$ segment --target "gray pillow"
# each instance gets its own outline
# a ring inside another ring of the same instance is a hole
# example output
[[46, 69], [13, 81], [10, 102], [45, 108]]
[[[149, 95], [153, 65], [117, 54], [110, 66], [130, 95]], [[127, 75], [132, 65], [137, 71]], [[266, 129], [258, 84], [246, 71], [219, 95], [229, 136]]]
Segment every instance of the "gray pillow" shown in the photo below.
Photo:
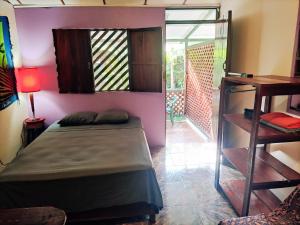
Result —
[[107, 110], [109, 111], [99, 112], [94, 121], [95, 124], [112, 124], [127, 123], [129, 118], [128, 114], [126, 111], [120, 110]]
[[66, 116], [61, 120], [57, 123], [60, 124], [62, 126], [76, 126], [93, 124], [95, 117], [96, 119], [97, 113], [95, 112], [76, 112], [78, 113], [73, 113]]

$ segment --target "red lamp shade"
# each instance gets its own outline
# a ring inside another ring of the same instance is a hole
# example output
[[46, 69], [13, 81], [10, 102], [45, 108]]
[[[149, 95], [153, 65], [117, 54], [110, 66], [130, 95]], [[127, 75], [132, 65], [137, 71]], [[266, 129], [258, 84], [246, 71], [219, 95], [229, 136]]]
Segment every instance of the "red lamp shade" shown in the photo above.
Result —
[[23, 69], [19, 69], [19, 74], [18, 78], [19, 78], [18, 82], [20, 89], [21, 92], [26, 92], [24, 93], [31, 92], [35, 92], [40, 91], [40, 84], [38, 76], [38, 72], [37, 68], [21, 68]]

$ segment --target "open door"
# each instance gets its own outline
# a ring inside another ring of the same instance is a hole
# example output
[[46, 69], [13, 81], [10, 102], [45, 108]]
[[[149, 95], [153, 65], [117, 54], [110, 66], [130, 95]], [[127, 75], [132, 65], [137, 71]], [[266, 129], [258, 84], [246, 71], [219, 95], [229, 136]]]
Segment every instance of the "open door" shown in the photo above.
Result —
[[220, 97], [220, 92], [219, 88], [221, 83], [222, 77], [226, 77], [231, 70], [231, 54], [232, 48], [231, 50], [232, 36], [232, 11], [228, 11], [228, 14], [226, 19], [217, 20], [216, 29], [215, 47], [214, 56], [213, 85], [212, 94], [213, 98], [212, 105], [212, 132], [213, 140], [216, 140], [217, 135], [218, 117]]
[[213, 81], [214, 79], [214, 86], [217, 87], [220, 85], [222, 77], [224, 77], [228, 75], [228, 72], [232, 71], [231, 70], [231, 50], [232, 36], [231, 31], [232, 25], [232, 11], [228, 11], [228, 18], [224, 19], [217, 20], [216, 27], [215, 49], [214, 60], [214, 70], [213, 72], [214, 76]]

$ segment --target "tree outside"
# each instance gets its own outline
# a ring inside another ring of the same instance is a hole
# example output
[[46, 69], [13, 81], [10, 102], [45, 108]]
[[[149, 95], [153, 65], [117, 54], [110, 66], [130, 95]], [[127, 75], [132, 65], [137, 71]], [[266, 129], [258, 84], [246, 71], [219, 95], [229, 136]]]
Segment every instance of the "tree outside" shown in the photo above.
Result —
[[167, 89], [184, 89], [185, 81], [185, 48], [184, 43], [176, 42], [167, 42], [166, 61], [166, 83]]

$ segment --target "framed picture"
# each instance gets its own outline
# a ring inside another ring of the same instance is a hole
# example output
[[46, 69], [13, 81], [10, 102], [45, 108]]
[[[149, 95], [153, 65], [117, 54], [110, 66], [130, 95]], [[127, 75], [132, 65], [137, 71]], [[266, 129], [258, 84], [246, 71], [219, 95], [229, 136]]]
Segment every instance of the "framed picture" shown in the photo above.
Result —
[[0, 16], [0, 110], [4, 109], [10, 105], [18, 99], [18, 97], [16, 85], [16, 81], [14, 69], [13, 58], [11, 51], [12, 47], [10, 39], [8, 18], [4, 16]]

